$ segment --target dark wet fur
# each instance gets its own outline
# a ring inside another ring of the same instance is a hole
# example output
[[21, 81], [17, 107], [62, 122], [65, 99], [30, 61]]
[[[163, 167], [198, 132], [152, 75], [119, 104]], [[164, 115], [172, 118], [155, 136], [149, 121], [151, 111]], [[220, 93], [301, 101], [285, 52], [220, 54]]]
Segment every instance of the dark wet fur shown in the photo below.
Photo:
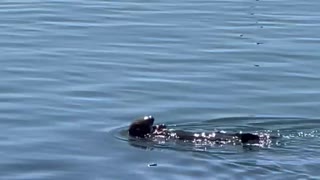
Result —
[[259, 143], [260, 137], [257, 135], [249, 133], [239, 133], [231, 134], [218, 132], [214, 132], [214, 136], [213, 133], [206, 133], [196, 134], [192, 132], [185, 131], [179, 130], [174, 130], [172, 131], [167, 129], [166, 125], [162, 124], [153, 126], [154, 120], [155, 119], [151, 116], [146, 116], [143, 118], [138, 119], [131, 124], [128, 130], [130, 136], [134, 137], [145, 138], [156, 136], [161, 136], [179, 139], [182, 140], [205, 140], [218, 142], [221, 141], [238, 140], [245, 144], [246, 143]]

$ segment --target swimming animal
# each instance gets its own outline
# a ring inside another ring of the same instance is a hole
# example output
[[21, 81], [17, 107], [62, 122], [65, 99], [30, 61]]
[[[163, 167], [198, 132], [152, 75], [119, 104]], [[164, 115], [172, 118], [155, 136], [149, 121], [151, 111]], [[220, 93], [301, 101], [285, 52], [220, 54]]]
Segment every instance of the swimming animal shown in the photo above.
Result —
[[260, 137], [257, 135], [249, 133], [233, 133], [235, 134], [220, 132], [222, 131], [208, 133], [208, 132], [197, 133], [179, 130], [166, 129], [168, 128], [165, 124], [153, 125], [155, 120], [153, 116], [145, 116], [136, 120], [129, 126], [128, 132], [131, 137], [145, 138], [156, 137], [172, 138], [181, 140], [200, 141], [205, 140], [203, 141], [221, 142], [236, 141], [240, 142], [244, 144], [249, 143], [259, 143]]

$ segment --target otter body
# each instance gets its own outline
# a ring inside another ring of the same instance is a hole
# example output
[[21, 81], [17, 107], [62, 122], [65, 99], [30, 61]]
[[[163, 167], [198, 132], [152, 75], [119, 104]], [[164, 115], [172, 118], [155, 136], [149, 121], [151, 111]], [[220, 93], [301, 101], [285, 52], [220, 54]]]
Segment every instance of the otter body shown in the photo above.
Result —
[[133, 137], [145, 138], [152, 137], [159, 137], [179, 139], [180, 140], [195, 141], [199, 140], [200, 141], [204, 140], [207, 141], [218, 142], [239, 141], [242, 143], [259, 143], [260, 137], [257, 135], [249, 133], [238, 133], [232, 134], [219, 132], [205, 133], [207, 132], [199, 133], [195, 133], [186, 131], [178, 130], [171, 130], [167, 129], [166, 125], [162, 124], [158, 125], [154, 125], [154, 118], [151, 116], [145, 116], [145, 117], [138, 119], [132, 123], [129, 127], [128, 131], [130, 136]]

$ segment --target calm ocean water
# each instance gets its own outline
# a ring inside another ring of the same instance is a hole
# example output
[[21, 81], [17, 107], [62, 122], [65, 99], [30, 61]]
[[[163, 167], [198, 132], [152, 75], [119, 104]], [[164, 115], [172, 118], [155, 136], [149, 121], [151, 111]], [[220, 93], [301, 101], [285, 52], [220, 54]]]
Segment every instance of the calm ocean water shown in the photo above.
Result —
[[[66, 0], [1, 0], [0, 5], [0, 155], [0, 179], [8, 180], [81, 179], [249, 179], [319, 179], [320, 154], [320, 60], [320, 0], [301, 1], [295, 0], [222, 0], [150, 1]], [[279, 134], [283, 137], [279, 141], [251, 150], [238, 145], [213, 146], [189, 144], [171, 144], [167, 145], [143, 143], [138, 147], [127, 140], [125, 130], [133, 118], [153, 114], [157, 122], [170, 124], [182, 129], [205, 131], [216, 129], [262, 133]], [[156, 166], [149, 167], [153, 162]]]

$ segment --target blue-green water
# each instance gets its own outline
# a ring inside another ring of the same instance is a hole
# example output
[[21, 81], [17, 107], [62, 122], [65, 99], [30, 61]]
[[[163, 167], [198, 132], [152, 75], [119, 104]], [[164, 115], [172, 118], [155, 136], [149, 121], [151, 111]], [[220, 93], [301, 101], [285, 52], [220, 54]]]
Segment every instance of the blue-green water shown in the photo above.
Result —
[[[320, 81], [320, 34], [320, 2], [316, 0], [301, 1], [295, 0], [228, 0], [144, 1], [70, 0], [66, 1], [54, 0], [1, 0], [0, 5], [0, 149], [0, 179], [10, 180], [27, 179], [187, 179], [319, 179], [320, 154]], [[123, 132], [133, 119], [148, 114], [154, 115], [157, 122], [171, 124], [184, 129], [201, 131], [215, 129], [235, 131], [279, 133], [284, 136], [278, 143], [249, 151], [241, 146], [200, 146], [189, 144], [171, 144], [167, 147], [146, 144], [147, 149], [139, 148], [127, 141]], [[157, 166], [147, 167], [154, 162]]]

